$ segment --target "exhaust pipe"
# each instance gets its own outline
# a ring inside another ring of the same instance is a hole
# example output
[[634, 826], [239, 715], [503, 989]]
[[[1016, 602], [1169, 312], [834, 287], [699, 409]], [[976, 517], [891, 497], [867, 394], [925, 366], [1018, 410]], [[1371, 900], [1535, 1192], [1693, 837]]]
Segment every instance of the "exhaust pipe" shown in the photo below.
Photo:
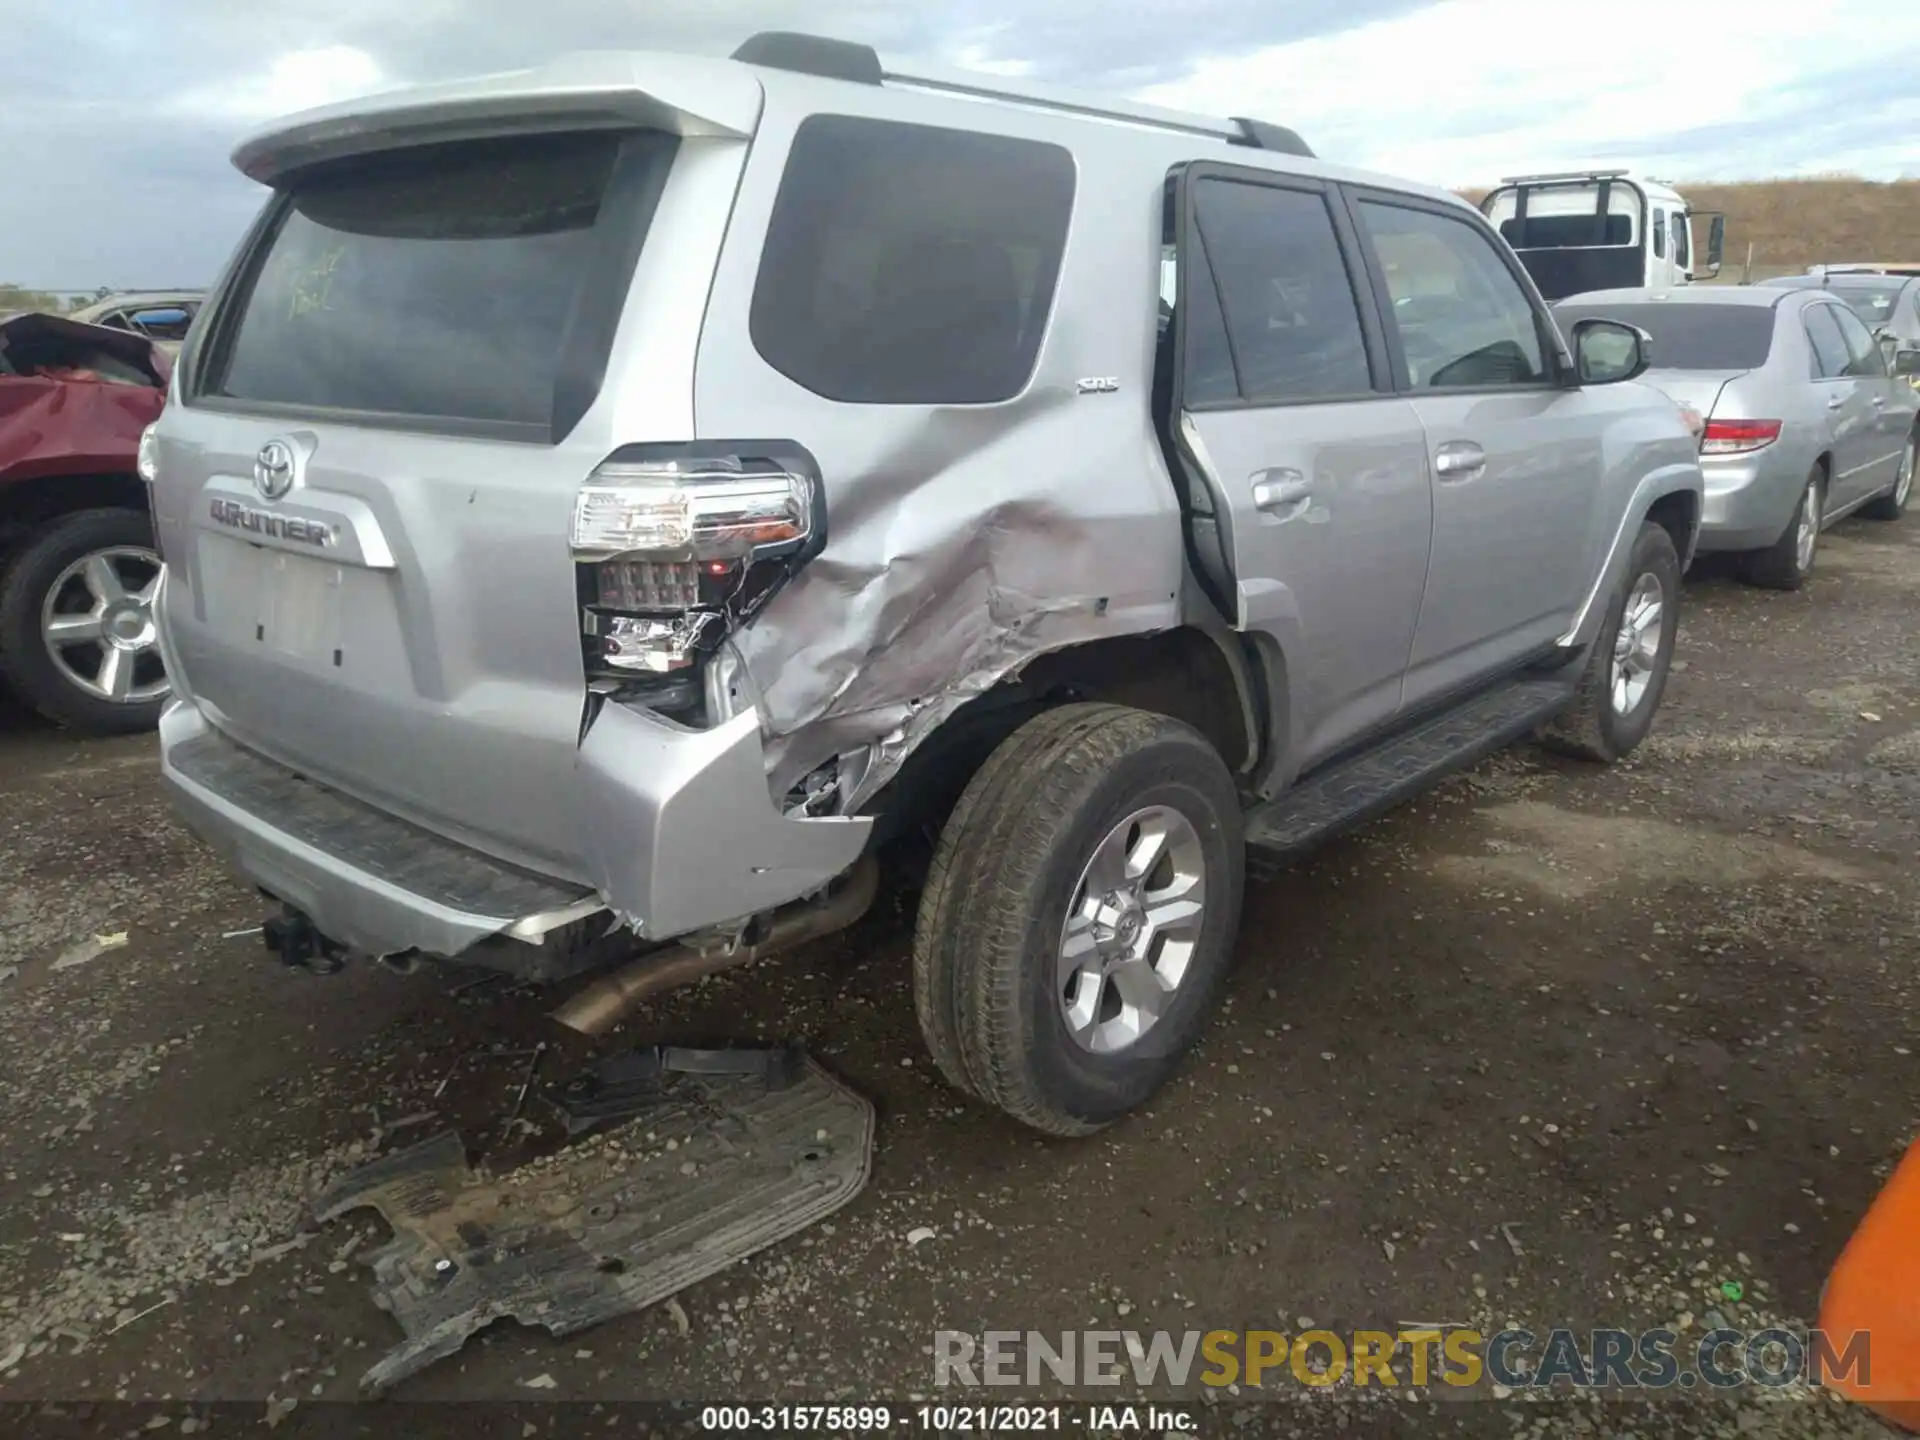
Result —
[[588, 1037], [604, 1034], [645, 1000], [657, 994], [845, 929], [860, 919], [871, 906], [877, 891], [879, 874], [877, 860], [869, 854], [861, 858], [838, 885], [823, 896], [775, 911], [759, 938], [730, 950], [705, 950], [678, 943], [640, 957], [587, 987], [552, 1012], [552, 1019]]

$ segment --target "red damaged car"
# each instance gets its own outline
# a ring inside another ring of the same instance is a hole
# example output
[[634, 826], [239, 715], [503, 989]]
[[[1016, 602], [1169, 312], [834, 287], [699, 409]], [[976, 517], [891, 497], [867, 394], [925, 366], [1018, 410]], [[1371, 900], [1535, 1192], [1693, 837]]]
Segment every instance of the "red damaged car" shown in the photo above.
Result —
[[36, 312], [0, 316], [0, 682], [46, 717], [77, 730], [105, 735], [153, 727], [169, 688], [150, 612], [162, 565], [152, 534], [148, 494], [137, 467], [141, 435], [160, 414], [172, 363], [165, 350], [143, 335]]

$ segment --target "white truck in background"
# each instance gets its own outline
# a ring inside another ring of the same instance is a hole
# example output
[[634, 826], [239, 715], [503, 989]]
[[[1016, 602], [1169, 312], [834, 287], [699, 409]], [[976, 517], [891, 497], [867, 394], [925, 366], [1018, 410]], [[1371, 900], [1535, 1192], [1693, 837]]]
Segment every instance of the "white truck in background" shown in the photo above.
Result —
[[[1480, 207], [1517, 255], [1548, 302], [1594, 290], [1637, 287], [1667, 288], [1718, 275], [1724, 246], [1724, 215], [1695, 211], [1671, 185], [1623, 169], [1573, 171], [1508, 177], [1486, 195]], [[1703, 248], [1694, 222], [1707, 222]]]

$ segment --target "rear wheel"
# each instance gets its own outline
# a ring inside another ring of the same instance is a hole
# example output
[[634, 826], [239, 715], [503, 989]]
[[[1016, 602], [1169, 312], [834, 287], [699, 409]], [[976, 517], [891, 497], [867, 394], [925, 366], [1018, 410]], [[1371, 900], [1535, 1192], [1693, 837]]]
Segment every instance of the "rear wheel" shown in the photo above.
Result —
[[1206, 739], [1181, 722], [1112, 704], [1075, 704], [1048, 711], [1006, 739], [973, 779], [943, 831], [921, 906], [915, 940], [915, 1005], [931, 1054], [950, 1083], [1041, 1131], [1058, 1135], [1089, 1134], [1143, 1103], [1163, 1084], [1201, 1031], [1237, 936], [1244, 867], [1239, 802], [1226, 766]]
[[1910, 498], [1915, 476], [1916, 465], [1920, 465], [1920, 435], [1911, 436], [1900, 460], [1900, 467], [1894, 486], [1888, 493], [1877, 498], [1862, 508], [1862, 515], [1876, 520], [1893, 521], [1901, 518]]
[[170, 690], [158, 647], [152, 606], [161, 566], [147, 517], [135, 511], [115, 508], [83, 511], [55, 520], [15, 557], [0, 584], [0, 673], [19, 696], [50, 720], [90, 734], [113, 734], [151, 729]]
[[1801, 589], [1812, 569], [1820, 535], [1825, 489], [1825, 471], [1817, 465], [1809, 476], [1792, 518], [1777, 540], [1766, 549], [1750, 552], [1745, 556], [1744, 577], [1752, 585], [1786, 591]]

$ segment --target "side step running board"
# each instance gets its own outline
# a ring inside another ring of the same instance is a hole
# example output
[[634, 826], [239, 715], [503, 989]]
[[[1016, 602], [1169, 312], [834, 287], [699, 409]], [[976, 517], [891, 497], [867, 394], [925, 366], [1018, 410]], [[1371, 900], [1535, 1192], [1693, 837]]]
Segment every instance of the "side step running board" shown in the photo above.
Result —
[[1568, 678], [1520, 679], [1486, 691], [1378, 745], [1311, 777], [1280, 795], [1249, 810], [1245, 818], [1248, 875], [1264, 881], [1331, 836], [1378, 815], [1450, 773], [1516, 741], [1566, 707], [1573, 692]]

